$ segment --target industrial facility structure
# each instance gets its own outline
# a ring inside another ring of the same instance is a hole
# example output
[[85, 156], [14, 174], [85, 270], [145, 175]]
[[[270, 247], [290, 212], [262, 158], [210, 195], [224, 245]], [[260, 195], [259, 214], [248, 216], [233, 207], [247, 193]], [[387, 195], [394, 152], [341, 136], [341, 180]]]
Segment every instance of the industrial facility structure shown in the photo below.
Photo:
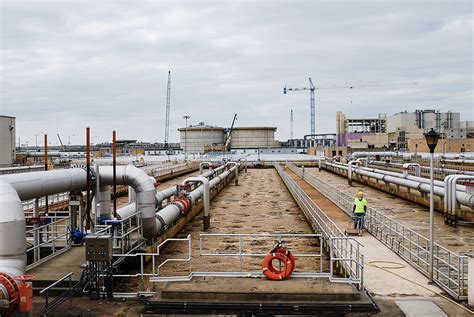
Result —
[[16, 150], [15, 149], [15, 132], [16, 134], [15, 125], [15, 117], [0, 115], [0, 166], [10, 166], [14, 163]]
[[396, 150], [412, 152], [422, 152], [427, 150], [423, 144], [424, 140], [423, 132], [432, 128], [442, 134], [441, 146], [437, 148], [437, 152], [465, 152], [474, 148], [474, 124], [470, 121], [460, 121], [460, 112], [443, 112], [430, 109], [428, 110], [417, 110], [411, 113], [405, 111], [389, 116], [385, 114], [380, 114], [375, 118], [348, 118], [341, 112], [336, 112], [336, 131], [338, 147], [352, 149], [367, 149]]
[[213, 149], [228, 150], [223, 148], [228, 140], [230, 144], [229, 149], [233, 150], [240, 149], [254, 149], [279, 147], [279, 143], [275, 138], [276, 127], [235, 127], [228, 129], [221, 127], [206, 125], [203, 121], [197, 125], [191, 125], [186, 128], [179, 128], [180, 136], [180, 146], [186, 153], [203, 153]]

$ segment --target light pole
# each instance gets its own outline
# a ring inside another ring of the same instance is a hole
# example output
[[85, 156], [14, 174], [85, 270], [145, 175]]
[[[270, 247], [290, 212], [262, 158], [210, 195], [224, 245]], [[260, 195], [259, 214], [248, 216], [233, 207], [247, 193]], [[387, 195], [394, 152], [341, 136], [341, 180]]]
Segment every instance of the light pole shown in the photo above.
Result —
[[[38, 141], [37, 136], [38, 138], [38, 133], [36, 133], [35, 136], [35, 143], [36, 151], [38, 151]], [[39, 133], [42, 135], [45, 133], [41, 132]]]
[[189, 115], [185, 115], [184, 117], [183, 115], [183, 119], [185, 119], [185, 144], [184, 148], [185, 154], [185, 160], [187, 160], [187, 134], [188, 120], [190, 117]]
[[433, 171], [434, 151], [437, 145], [440, 136], [432, 127], [431, 130], [424, 134], [428, 146], [430, 150], [430, 218], [429, 216], [430, 222], [429, 235], [430, 235], [429, 239], [430, 245], [430, 254], [429, 277], [429, 284], [433, 283], [433, 277], [434, 255], [434, 249], [433, 251], [434, 243], [434, 203], [433, 190], [434, 186], [433, 175]]

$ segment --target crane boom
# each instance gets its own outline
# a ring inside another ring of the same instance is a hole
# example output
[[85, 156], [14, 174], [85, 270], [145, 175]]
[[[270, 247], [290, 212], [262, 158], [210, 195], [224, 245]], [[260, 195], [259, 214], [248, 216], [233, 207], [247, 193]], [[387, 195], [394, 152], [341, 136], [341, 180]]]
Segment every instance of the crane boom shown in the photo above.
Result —
[[234, 125], [237, 115], [238, 114], [234, 114], [234, 116], [229, 132], [229, 134], [226, 140], [225, 145], [225, 150], [229, 150], [230, 143], [232, 135], [232, 133]]
[[[316, 87], [313, 83], [311, 77], [309, 77], [309, 82], [310, 86], [308, 87], [297, 88], [285, 87], [283, 89], [283, 93], [286, 94], [290, 91], [303, 91], [310, 90], [310, 110], [311, 116], [310, 114], [311, 126], [311, 134], [314, 135], [315, 133], [315, 90], [330, 89], [342, 89], [365, 88], [374, 87], [397, 86], [408, 86], [417, 85], [417, 82], [402, 84], [403, 83], [389, 84], [384, 84], [362, 85], [346, 86], [324, 87]], [[314, 138], [314, 136], [311, 137]]]
[[169, 127], [170, 107], [170, 103], [171, 83], [171, 73], [169, 70], [168, 75], [167, 89], [166, 108], [165, 128], [165, 134], [164, 147], [167, 148], [168, 148], [169, 136]]
[[65, 151], [65, 148], [61, 139], [59, 133], [57, 133], [57, 136], [59, 140], [61, 145], [62, 151]]

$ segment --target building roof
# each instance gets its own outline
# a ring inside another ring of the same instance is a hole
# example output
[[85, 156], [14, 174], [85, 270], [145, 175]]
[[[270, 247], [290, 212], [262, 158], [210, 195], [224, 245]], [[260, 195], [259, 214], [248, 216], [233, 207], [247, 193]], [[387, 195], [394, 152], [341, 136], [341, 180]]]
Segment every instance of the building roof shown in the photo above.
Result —
[[15, 119], [17, 118], [13, 116], [1, 115], [0, 116], [1, 117], [8, 118], [12, 118]]
[[214, 126], [203, 124], [199, 124], [197, 125], [191, 125], [186, 128], [185, 127], [179, 128], [178, 127], [178, 131], [183, 131], [187, 130], [188, 131], [199, 130], [218, 131], [222, 131], [225, 129], [222, 127]]
[[275, 131], [278, 129], [275, 127], [234, 127], [233, 130], [271, 130]]

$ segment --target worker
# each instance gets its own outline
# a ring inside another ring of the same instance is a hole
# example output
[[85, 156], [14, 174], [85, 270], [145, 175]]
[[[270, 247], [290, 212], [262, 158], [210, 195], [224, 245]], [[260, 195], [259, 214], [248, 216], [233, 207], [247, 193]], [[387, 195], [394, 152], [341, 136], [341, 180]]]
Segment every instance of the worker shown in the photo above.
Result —
[[354, 229], [359, 229], [360, 236], [362, 234], [364, 223], [364, 217], [367, 210], [367, 201], [363, 196], [363, 192], [359, 191], [354, 201], [353, 209]]

